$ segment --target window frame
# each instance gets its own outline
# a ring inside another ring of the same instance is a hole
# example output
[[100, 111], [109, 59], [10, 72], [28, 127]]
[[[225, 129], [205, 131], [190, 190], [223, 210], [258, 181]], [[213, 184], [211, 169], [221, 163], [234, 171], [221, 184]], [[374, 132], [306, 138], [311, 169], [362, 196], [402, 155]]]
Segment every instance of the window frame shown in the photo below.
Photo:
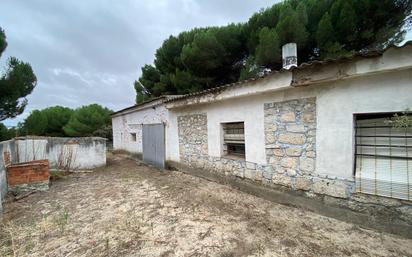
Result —
[[239, 159], [246, 159], [246, 153], [245, 134], [244, 121], [238, 121], [236, 122], [229, 122], [221, 123], [223, 134], [223, 156], [228, 157]]
[[[395, 114], [403, 116], [403, 112], [384, 112], [382, 113], [360, 113], [354, 114], [354, 127], [353, 175], [356, 186], [356, 192], [379, 196], [412, 201], [412, 196], [411, 179], [412, 173], [409, 166], [412, 161], [412, 146], [410, 138], [412, 138], [412, 128], [405, 128], [405, 136], [403, 136], [402, 128], [395, 128], [390, 125], [383, 125], [385, 121], [391, 119]], [[363, 175], [365, 168], [361, 167], [368, 163], [362, 164], [369, 158], [373, 158], [375, 164], [370, 167], [375, 175], [374, 179], [369, 181], [375, 184], [372, 186], [368, 185], [368, 175]], [[362, 121], [366, 122], [369, 120], [372, 124], [375, 119], [375, 125], [361, 125]], [[374, 135], [368, 135], [372, 132], [365, 132], [361, 129], [374, 130]], [[399, 174], [406, 174], [406, 179], [399, 180]], [[398, 164], [402, 162], [406, 162], [406, 168], [405, 170]], [[371, 154], [366, 150], [371, 147], [375, 152]], [[390, 163], [388, 170], [385, 164], [385, 160]], [[390, 189], [385, 188], [390, 184]], [[390, 176], [390, 180], [385, 178]]]

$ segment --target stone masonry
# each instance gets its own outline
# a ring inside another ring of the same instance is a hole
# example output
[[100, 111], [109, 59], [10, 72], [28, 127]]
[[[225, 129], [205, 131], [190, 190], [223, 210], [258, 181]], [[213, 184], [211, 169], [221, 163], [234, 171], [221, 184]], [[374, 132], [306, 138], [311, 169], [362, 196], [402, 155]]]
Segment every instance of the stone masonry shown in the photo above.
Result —
[[293, 183], [297, 189], [308, 190], [311, 185], [303, 176], [311, 176], [315, 170], [316, 150], [316, 98], [306, 98], [302, 99], [275, 103], [266, 103], [264, 106], [265, 128], [265, 138], [267, 162], [272, 167], [271, 174], [273, 183], [289, 187], [293, 187]]
[[258, 184], [291, 190], [297, 190], [307, 197], [319, 200], [331, 206], [340, 206], [353, 211], [365, 214], [368, 216], [383, 215], [386, 219], [392, 215], [402, 221], [412, 223], [412, 209], [409, 202], [393, 199], [354, 193], [354, 182], [335, 178], [322, 177], [315, 172], [316, 148], [316, 103], [315, 98], [309, 98], [276, 103], [264, 103], [266, 148], [267, 166], [253, 163], [237, 158], [208, 156], [207, 114], [192, 114], [178, 117], [179, 146], [181, 163], [188, 167], [206, 171], [217, 175], [250, 180]]
[[315, 175], [316, 153], [316, 98], [305, 98], [282, 102], [264, 104], [265, 131], [267, 166], [229, 157], [214, 157], [208, 156], [207, 119], [207, 114], [193, 114], [178, 117], [180, 159], [187, 166], [206, 170], [230, 176], [249, 179], [259, 183], [286, 187], [292, 190], [299, 190], [306, 191], [309, 196], [315, 194], [327, 195], [340, 198], [348, 198], [353, 191], [353, 181], [348, 181], [328, 178]]
[[303, 98], [283, 102], [269, 103], [264, 104], [265, 129], [266, 151], [267, 161], [270, 167], [266, 169], [267, 177], [271, 176], [272, 183], [298, 190], [309, 191], [313, 193], [334, 196], [332, 197], [348, 198], [353, 190], [353, 182], [326, 178], [315, 175], [316, 163], [316, 98]]
[[178, 124], [179, 146], [180, 157], [182, 161], [186, 164], [191, 166], [197, 163], [201, 163], [203, 159], [207, 157], [208, 153], [207, 126], [207, 114], [195, 114], [193, 115], [178, 116]]
[[294, 100], [277, 103], [266, 103], [264, 106], [265, 128], [266, 151], [267, 161], [274, 169], [274, 174], [286, 174], [289, 176], [306, 175], [310, 175], [315, 171], [316, 148], [316, 98], [305, 98], [307, 99]]

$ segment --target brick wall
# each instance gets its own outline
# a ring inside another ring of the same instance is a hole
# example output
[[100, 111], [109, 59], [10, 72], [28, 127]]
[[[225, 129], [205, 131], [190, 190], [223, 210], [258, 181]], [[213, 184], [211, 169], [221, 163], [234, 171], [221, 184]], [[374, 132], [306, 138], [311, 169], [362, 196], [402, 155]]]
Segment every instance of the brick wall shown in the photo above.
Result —
[[49, 164], [48, 160], [36, 160], [36, 161], [14, 164], [7, 167], [8, 186], [10, 191], [14, 192], [34, 190], [47, 190], [49, 182]]

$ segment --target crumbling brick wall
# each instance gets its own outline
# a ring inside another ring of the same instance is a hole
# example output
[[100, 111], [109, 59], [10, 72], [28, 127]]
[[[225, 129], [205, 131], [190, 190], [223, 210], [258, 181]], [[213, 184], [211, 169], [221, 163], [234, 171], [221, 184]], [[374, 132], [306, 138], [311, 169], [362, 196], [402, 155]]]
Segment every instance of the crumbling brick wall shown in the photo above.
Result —
[[47, 190], [49, 186], [49, 164], [48, 160], [39, 160], [35, 161], [27, 162], [23, 163], [13, 164], [7, 167], [7, 174], [9, 191], [16, 193], [24, 191], [37, 190]]

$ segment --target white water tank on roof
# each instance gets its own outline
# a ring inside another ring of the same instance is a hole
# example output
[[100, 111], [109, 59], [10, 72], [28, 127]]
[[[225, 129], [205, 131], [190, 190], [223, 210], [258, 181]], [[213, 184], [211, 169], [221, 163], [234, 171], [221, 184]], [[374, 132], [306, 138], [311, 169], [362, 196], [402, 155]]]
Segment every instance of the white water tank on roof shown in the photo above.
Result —
[[297, 67], [297, 44], [295, 43], [287, 43], [289, 44], [285, 44], [282, 48], [282, 56], [283, 68], [285, 69], [289, 69], [292, 67]]

